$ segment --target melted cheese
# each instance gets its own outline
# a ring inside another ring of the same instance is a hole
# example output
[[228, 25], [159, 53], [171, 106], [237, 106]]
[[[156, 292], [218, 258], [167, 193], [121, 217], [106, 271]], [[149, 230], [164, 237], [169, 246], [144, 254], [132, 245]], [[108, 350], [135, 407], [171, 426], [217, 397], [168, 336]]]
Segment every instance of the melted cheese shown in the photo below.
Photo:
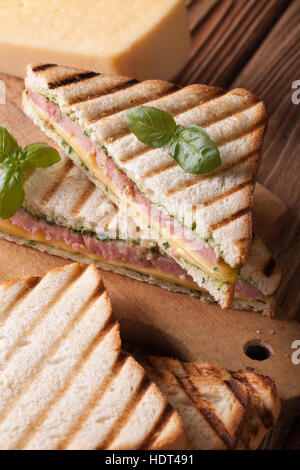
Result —
[[[155, 228], [157, 232], [161, 234], [162, 238], [169, 241], [175, 249], [177, 254], [186, 260], [189, 264], [198, 266], [212, 277], [222, 282], [235, 283], [238, 277], [238, 270], [232, 268], [222, 260], [217, 266], [197, 252], [194, 252], [187, 247], [183, 240], [179, 239], [172, 235], [163, 227], [154, 220], [149, 218], [147, 214], [142, 210], [141, 206], [133, 201], [131, 201], [131, 205], [135, 210], [145, 221], [147, 227], [151, 221], [151, 226]], [[61, 127], [58, 123], [52, 121], [51, 124], [59, 134], [75, 151], [90, 171], [114, 194], [122, 201], [126, 204], [126, 197], [122, 194], [117, 186], [106, 176], [103, 173], [97, 164], [95, 155], [87, 153], [73, 136], [67, 133], [65, 129]], [[33, 105], [37, 113], [44, 119], [48, 119], [37, 106]]]
[[24, 77], [27, 63], [48, 62], [110, 74], [123, 75], [140, 79], [157, 78], [170, 80], [177, 75], [188, 59], [190, 42], [187, 13], [183, 0], [39, 0], [0, 0], [0, 42], [1, 54], [0, 71], [12, 75]]
[[0, 219], [0, 230], [6, 233], [16, 237], [37, 243], [39, 243], [50, 246], [72, 253], [78, 253], [91, 259], [106, 264], [117, 267], [124, 268], [150, 276], [152, 276], [158, 279], [170, 282], [194, 290], [205, 292], [205, 289], [200, 289], [198, 285], [191, 281], [182, 279], [176, 275], [164, 272], [155, 267], [143, 267], [119, 259], [109, 260], [106, 259], [94, 254], [89, 254], [82, 250], [76, 250], [76, 252], [68, 245], [63, 241], [54, 239], [48, 240], [43, 232], [39, 231], [35, 233], [31, 233], [13, 224], [8, 220], [4, 220]]
[[[76, 252], [64, 242], [56, 239], [47, 240], [44, 233], [41, 231], [34, 233], [27, 232], [26, 230], [13, 224], [8, 220], [4, 220], [0, 219], [0, 230], [8, 234], [18, 238], [54, 247], [70, 253], [77, 253], [99, 262], [113, 266], [127, 269], [153, 277], [165, 281], [193, 290], [207, 294], [207, 292], [204, 288], [200, 288], [197, 284], [192, 281], [182, 279], [176, 275], [164, 272], [155, 267], [141, 267], [125, 261], [116, 259], [117, 260], [107, 260], [97, 255], [91, 254], [87, 254], [86, 252], [78, 250]], [[241, 295], [235, 295], [235, 299], [242, 300], [248, 302], [254, 300]]]

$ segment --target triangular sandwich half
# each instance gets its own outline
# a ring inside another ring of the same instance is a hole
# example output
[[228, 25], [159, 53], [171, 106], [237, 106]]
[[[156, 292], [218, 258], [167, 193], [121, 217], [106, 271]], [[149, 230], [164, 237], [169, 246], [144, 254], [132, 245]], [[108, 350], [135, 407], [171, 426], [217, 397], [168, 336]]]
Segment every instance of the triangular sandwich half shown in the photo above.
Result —
[[[213, 302], [205, 277], [199, 287], [182, 267], [162, 251], [160, 247], [147, 237], [129, 216], [109, 200], [62, 151], [60, 163], [45, 169], [36, 169], [25, 176], [25, 200], [22, 208], [9, 220], [0, 220], [0, 237], [8, 240], [80, 262], [94, 263], [103, 269], [110, 270], [172, 290], [198, 296], [204, 301]], [[273, 315], [275, 302], [274, 296], [280, 277], [280, 272], [271, 255], [259, 238], [255, 235], [248, 261], [242, 269], [235, 286], [234, 300], [232, 306], [239, 309], [251, 309], [269, 316]]]
[[182, 422], [178, 414], [168, 403], [156, 385], [147, 378], [144, 370], [131, 356], [122, 352], [118, 323], [112, 319], [111, 304], [98, 270], [93, 266], [74, 264], [48, 272], [44, 277], [26, 277], [0, 284], [0, 365], [1, 369], [0, 392], [0, 449], [5, 450], [126, 449], [133, 450], [148, 447], [155, 449], [183, 449], [185, 445], [185, 435]]
[[[232, 300], [239, 267], [245, 263], [250, 249], [252, 237], [252, 223], [251, 210], [254, 184], [265, 131], [267, 118], [264, 104], [252, 94], [242, 88], [226, 92], [222, 89], [198, 84], [180, 88], [170, 83], [157, 80], [138, 81], [116, 76], [110, 77], [95, 73], [47, 64], [28, 66], [24, 99], [24, 111], [39, 124], [46, 126], [46, 134], [55, 135], [70, 148], [70, 156], [75, 163], [87, 169], [88, 176], [98, 186], [104, 188], [115, 204], [128, 203], [131, 215], [138, 220], [144, 231], [150, 226], [162, 249], [185, 269], [199, 286], [205, 278], [210, 294], [224, 307], [228, 307]], [[222, 166], [208, 175], [192, 175], [184, 171], [168, 154], [167, 149], [153, 149], [143, 144], [129, 131], [126, 121], [126, 110], [141, 105], [150, 105], [164, 110], [173, 115], [179, 125], [197, 124], [205, 129], [217, 145], [221, 154]]]
[[269, 378], [258, 374], [251, 370], [232, 372], [218, 366], [204, 362], [186, 363], [170, 358], [149, 357], [141, 361], [151, 379], [156, 382], [158, 386], [168, 399], [170, 404], [176, 409], [183, 420], [187, 434], [189, 448], [207, 450], [224, 450], [228, 449], [253, 450], [258, 448], [269, 429], [275, 425], [280, 411], [280, 403], [274, 382]]

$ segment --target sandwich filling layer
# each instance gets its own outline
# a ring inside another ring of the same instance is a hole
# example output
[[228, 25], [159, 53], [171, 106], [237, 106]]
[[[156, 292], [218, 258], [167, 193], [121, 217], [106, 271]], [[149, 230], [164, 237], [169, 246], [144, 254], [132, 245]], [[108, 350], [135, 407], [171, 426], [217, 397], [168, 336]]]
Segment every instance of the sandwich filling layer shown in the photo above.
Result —
[[117, 197], [119, 201], [130, 199], [131, 203], [145, 222], [145, 226], [151, 225], [154, 229], [170, 246], [169, 254], [175, 259], [182, 259], [194, 267], [198, 267], [214, 279], [223, 283], [232, 284], [237, 280], [238, 270], [230, 267], [222, 258], [218, 250], [207, 241], [200, 238], [190, 229], [184, 226], [160, 208], [153, 204], [149, 200], [128, 177], [124, 172], [120, 170], [113, 160], [107, 153], [105, 149], [95, 145], [88, 136], [83, 133], [79, 125], [74, 122], [68, 117], [60, 112], [59, 107], [42, 96], [29, 90], [28, 93], [31, 100], [34, 104], [40, 117], [57, 131], [77, 153], [86, 167], [93, 172], [102, 184]]
[[[21, 208], [10, 220], [0, 220], [0, 230], [14, 236], [28, 240], [33, 245], [38, 242], [56, 247], [67, 251], [86, 255], [92, 259], [114, 266], [121, 267], [179, 285], [202, 294], [207, 294], [205, 288], [200, 288], [187, 273], [174, 260], [162, 255], [158, 249], [147, 249], [134, 242], [128, 242], [121, 240], [100, 240], [94, 232], [80, 232], [59, 225], [54, 222], [50, 222], [45, 218], [38, 217]], [[248, 283], [238, 280], [235, 284], [234, 298], [247, 301], [253, 300], [265, 303], [266, 299], [261, 291]]]

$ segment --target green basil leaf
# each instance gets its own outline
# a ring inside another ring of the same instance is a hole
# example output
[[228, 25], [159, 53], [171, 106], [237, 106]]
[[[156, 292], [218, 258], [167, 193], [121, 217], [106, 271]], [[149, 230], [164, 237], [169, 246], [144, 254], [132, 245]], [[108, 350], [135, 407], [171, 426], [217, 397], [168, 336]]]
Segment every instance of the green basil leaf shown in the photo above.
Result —
[[18, 210], [21, 206], [24, 200], [25, 194], [23, 187], [23, 173], [10, 168], [4, 168], [0, 174], [0, 219], [8, 219], [14, 215]]
[[19, 148], [18, 144], [12, 135], [5, 127], [1, 126], [0, 127], [0, 163], [3, 164], [7, 163], [11, 158], [13, 154], [17, 152]]
[[211, 139], [204, 129], [198, 126], [188, 126], [186, 127], [177, 127], [177, 130], [169, 148], [169, 153], [186, 172], [194, 174], [202, 174], [211, 172], [222, 164], [219, 151], [217, 146]]
[[170, 143], [176, 129], [176, 122], [172, 116], [164, 111], [153, 107], [143, 106], [130, 109], [127, 113], [127, 123], [131, 132], [143, 143], [156, 148], [163, 147]]
[[42, 143], [35, 143], [30, 145], [25, 148], [25, 158], [20, 160], [22, 170], [28, 170], [37, 167], [41, 168], [45, 168], [59, 162], [61, 159], [59, 152], [55, 149], [46, 144]]

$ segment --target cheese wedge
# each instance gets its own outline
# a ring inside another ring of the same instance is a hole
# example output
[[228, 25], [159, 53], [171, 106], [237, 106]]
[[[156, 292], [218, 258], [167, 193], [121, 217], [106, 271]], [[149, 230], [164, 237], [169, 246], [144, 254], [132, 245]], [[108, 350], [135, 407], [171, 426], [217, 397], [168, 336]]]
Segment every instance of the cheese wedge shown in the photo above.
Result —
[[0, 41], [1, 57], [0, 72], [24, 78], [26, 65], [31, 62], [46, 61], [89, 69], [108, 74], [115, 74], [135, 77], [141, 79], [150, 78], [173, 79], [187, 61], [189, 54], [189, 34], [187, 14], [183, 0], [105, 0], [67, 0], [22, 0], [0, 0]]

